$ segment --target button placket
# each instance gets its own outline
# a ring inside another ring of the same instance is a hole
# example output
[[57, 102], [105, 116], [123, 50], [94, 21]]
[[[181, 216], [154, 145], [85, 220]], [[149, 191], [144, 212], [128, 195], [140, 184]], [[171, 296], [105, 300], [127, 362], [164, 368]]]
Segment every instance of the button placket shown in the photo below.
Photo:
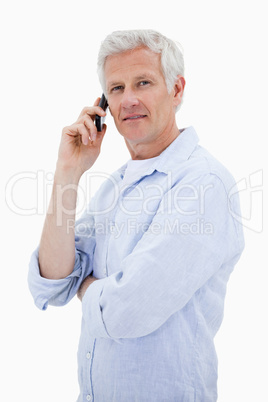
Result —
[[108, 258], [108, 252], [109, 244], [111, 237], [113, 234], [113, 230], [115, 227], [115, 218], [118, 210], [118, 206], [121, 195], [120, 193], [119, 196], [117, 200], [117, 206], [114, 208], [113, 213], [111, 213], [108, 219], [109, 221], [109, 228], [108, 233], [106, 237], [105, 247], [106, 249], [106, 264], [103, 270], [103, 272], [104, 276], [108, 276], [108, 268], [107, 264]]
[[84, 356], [86, 369], [85, 374], [88, 378], [89, 380], [86, 385], [86, 387], [84, 390], [85, 394], [84, 395], [85, 401], [93, 401], [93, 395], [92, 382], [91, 373], [93, 361], [94, 351], [95, 347], [96, 339], [92, 340], [93, 341], [88, 342], [85, 348], [84, 352]]

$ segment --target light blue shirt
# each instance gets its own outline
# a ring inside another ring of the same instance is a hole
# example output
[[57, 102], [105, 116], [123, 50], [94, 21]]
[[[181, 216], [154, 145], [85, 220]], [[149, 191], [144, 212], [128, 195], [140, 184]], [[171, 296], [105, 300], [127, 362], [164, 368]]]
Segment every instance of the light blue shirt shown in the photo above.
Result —
[[91, 273], [98, 278], [87, 290], [82, 301], [82, 327], [78, 353], [78, 368], [80, 388], [79, 402], [215, 402], [217, 398], [217, 360], [213, 339], [222, 322], [226, 285], [230, 275], [243, 250], [244, 242], [241, 224], [236, 219], [240, 216], [238, 195], [234, 190], [235, 183], [229, 172], [203, 148], [198, 145], [198, 137], [191, 126], [184, 130], [159, 157], [155, 159], [142, 176], [122, 187], [126, 165], [113, 174], [103, 184], [76, 225], [76, 260], [73, 273], [63, 280], [51, 280], [40, 277], [38, 262], [38, 249], [32, 256], [29, 273], [29, 286], [37, 306], [41, 309], [46, 309], [48, 305], [64, 305], [74, 297], [84, 278]]

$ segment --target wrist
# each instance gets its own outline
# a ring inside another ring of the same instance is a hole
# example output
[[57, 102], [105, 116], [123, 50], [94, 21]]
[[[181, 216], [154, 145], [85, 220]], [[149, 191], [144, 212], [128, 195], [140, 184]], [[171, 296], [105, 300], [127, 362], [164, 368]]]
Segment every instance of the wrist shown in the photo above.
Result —
[[77, 293], [77, 296], [81, 302], [89, 286], [98, 279], [94, 277], [91, 275], [89, 275], [89, 276], [85, 278], [80, 287]]
[[75, 169], [64, 166], [59, 162], [57, 162], [56, 169], [54, 177], [54, 181], [58, 183], [63, 185], [70, 184], [78, 185], [81, 177], [82, 173], [79, 168]]

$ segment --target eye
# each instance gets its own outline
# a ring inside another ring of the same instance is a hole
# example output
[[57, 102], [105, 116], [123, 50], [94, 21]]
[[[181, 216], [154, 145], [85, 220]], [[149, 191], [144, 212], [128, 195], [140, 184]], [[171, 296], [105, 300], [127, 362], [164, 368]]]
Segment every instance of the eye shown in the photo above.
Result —
[[123, 86], [119, 85], [121, 86], [116, 86], [112, 88], [111, 87], [111, 92], [115, 92], [123, 89]]
[[150, 84], [150, 82], [146, 80], [142, 80], [144, 81], [140, 81], [139, 84], [141, 86], [145, 86], [149, 84]]

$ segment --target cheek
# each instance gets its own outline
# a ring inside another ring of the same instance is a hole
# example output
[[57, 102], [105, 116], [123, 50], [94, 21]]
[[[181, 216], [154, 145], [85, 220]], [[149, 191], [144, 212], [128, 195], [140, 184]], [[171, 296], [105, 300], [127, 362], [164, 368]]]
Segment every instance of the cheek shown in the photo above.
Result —
[[114, 107], [113, 106], [109, 104], [109, 112], [112, 117], [115, 118]]
[[170, 112], [170, 108], [166, 101], [164, 102], [160, 100], [158, 103], [154, 104], [152, 109], [157, 118], [160, 118], [161, 116], [161, 120], [164, 120], [169, 116]]
[[117, 118], [119, 113], [118, 112], [118, 108], [119, 108], [117, 104], [114, 100], [109, 102], [109, 99], [108, 101], [109, 109], [111, 116], [115, 119]]

